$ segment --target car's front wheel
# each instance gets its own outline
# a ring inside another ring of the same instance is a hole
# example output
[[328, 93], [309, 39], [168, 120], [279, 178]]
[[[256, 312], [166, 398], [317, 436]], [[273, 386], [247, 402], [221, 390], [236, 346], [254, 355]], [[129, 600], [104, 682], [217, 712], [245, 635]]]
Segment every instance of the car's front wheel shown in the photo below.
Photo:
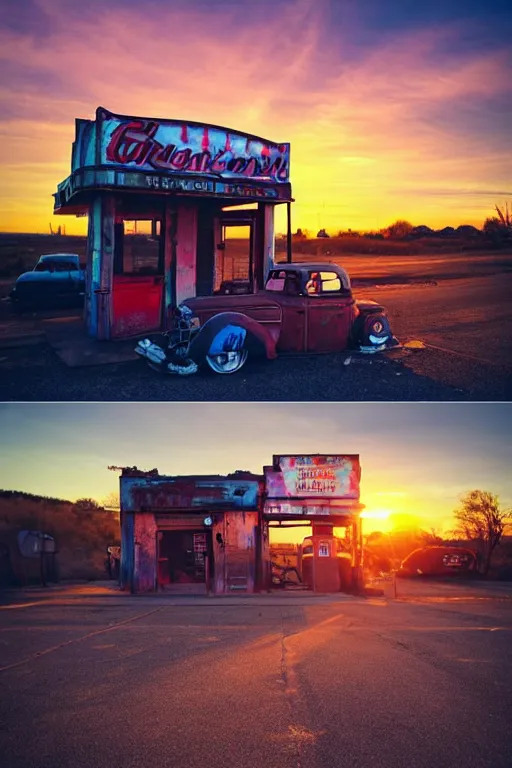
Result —
[[218, 374], [232, 374], [238, 372], [246, 363], [250, 354], [247, 349], [243, 348], [235, 351], [230, 351], [206, 355], [206, 361], [211, 370]]

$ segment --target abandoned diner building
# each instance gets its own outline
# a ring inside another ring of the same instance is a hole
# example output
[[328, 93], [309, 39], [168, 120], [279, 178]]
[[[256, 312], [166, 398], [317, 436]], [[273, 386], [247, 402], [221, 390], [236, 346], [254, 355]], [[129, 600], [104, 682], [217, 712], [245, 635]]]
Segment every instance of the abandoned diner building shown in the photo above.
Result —
[[[264, 467], [261, 475], [238, 471], [227, 475], [163, 476], [156, 470], [146, 472], [133, 468], [123, 468], [120, 478], [121, 522], [121, 550], [120, 587], [135, 594], [178, 589], [180, 584], [196, 584], [209, 594], [251, 593], [271, 590], [272, 582], [270, 543], [273, 527], [310, 526], [311, 579], [308, 585], [313, 591], [327, 593], [352, 590], [357, 587], [362, 565], [360, 482], [361, 469], [358, 455], [274, 455], [271, 465]], [[335, 529], [345, 531], [345, 564], [348, 560], [351, 571], [350, 584], [342, 578]]]
[[[88, 335], [99, 340], [125, 338], [165, 329], [172, 310], [186, 298], [224, 292], [235, 280], [243, 283], [251, 294], [261, 289], [274, 260], [274, 206], [288, 204], [288, 261], [291, 257], [289, 146], [218, 126], [176, 120], [122, 116], [99, 107], [94, 120], [76, 119], [70, 174], [59, 186], [54, 196], [54, 213], [88, 218], [84, 319]], [[239, 238], [238, 252], [230, 252], [230, 231]]]

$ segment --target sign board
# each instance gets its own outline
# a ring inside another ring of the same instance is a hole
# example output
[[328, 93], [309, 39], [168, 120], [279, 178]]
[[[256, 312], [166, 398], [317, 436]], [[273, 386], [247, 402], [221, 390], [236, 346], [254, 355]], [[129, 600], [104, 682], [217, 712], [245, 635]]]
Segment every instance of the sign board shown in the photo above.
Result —
[[264, 514], [272, 516], [293, 517], [330, 516], [335, 515], [339, 517], [351, 515], [351, 508], [352, 504], [348, 501], [341, 503], [332, 503], [319, 504], [311, 500], [307, 501], [292, 501], [266, 500], [264, 507]]
[[221, 198], [237, 201], [242, 199], [248, 202], [292, 202], [291, 187], [289, 180], [290, 144], [276, 142], [216, 125], [167, 119], [133, 117], [115, 114], [99, 106], [95, 120], [77, 119], [72, 151], [71, 174], [56, 188], [54, 212], [70, 212], [81, 216], [87, 209], [89, 196], [81, 193], [103, 189], [189, 196]]
[[54, 554], [56, 551], [56, 546], [54, 538], [48, 534], [38, 531], [23, 530], [19, 532], [17, 536], [19, 552], [22, 557], [34, 558], [39, 557], [43, 554]]
[[360, 464], [358, 455], [317, 455], [282, 455], [273, 457], [273, 467], [265, 467], [266, 496], [269, 503], [273, 500], [312, 500], [317, 499], [358, 501], [360, 493]]
[[219, 180], [281, 184], [289, 183], [290, 144], [286, 143], [277, 143], [263, 138], [214, 125], [170, 119], [144, 118], [114, 114], [100, 106], [96, 111], [96, 121], [80, 119], [76, 121], [76, 136], [73, 146], [72, 171], [87, 167], [112, 167], [145, 172], [160, 172], [167, 175], [204, 176]]
[[76, 193], [90, 189], [112, 188], [116, 189], [161, 192], [176, 192], [204, 197], [242, 198], [251, 202], [263, 200], [285, 201], [289, 199], [289, 189], [276, 184], [259, 185], [248, 183], [229, 183], [204, 179], [193, 179], [180, 176], [169, 177], [161, 174], [98, 169], [91, 169], [84, 171], [78, 170], [58, 185], [58, 189], [55, 195], [55, 210], [64, 207]]

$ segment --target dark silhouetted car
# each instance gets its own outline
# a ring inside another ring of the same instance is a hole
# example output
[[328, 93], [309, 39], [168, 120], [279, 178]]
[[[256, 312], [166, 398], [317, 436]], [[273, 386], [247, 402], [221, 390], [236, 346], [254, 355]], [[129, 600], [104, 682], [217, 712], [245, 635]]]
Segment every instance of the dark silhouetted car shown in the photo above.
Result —
[[431, 546], [414, 550], [402, 563], [400, 568], [397, 572], [397, 576], [407, 578], [426, 576], [471, 576], [477, 574], [477, 558], [473, 550], [455, 547]]
[[48, 254], [42, 256], [32, 271], [26, 272], [19, 276], [10, 293], [11, 300], [20, 308], [40, 308], [75, 305], [83, 304], [85, 291], [85, 270], [81, 268], [79, 255], [75, 254]]
[[224, 294], [186, 299], [175, 311], [167, 350], [147, 340], [137, 343], [136, 352], [162, 371], [187, 375], [195, 372], [205, 363], [217, 374], [230, 374], [240, 370], [251, 355], [262, 354], [269, 359], [288, 353], [336, 353], [352, 349], [372, 353], [399, 345], [392, 333], [385, 308], [373, 301], [357, 301], [353, 295], [348, 275], [345, 270], [334, 264], [291, 264], [279, 265], [270, 271], [264, 289], [254, 294]]

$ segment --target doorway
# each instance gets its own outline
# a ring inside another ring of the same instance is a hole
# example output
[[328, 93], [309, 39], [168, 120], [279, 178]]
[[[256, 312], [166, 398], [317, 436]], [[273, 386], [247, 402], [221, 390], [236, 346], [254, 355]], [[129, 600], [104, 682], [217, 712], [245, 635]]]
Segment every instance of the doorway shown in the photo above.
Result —
[[158, 583], [159, 587], [175, 589], [179, 587], [181, 591], [197, 591], [201, 584], [202, 590], [206, 591], [207, 581], [211, 584], [213, 576], [213, 552], [211, 531], [183, 530], [159, 531], [158, 538]]
[[214, 293], [252, 293], [254, 285], [254, 251], [255, 213], [246, 210], [222, 212], [215, 222]]
[[161, 218], [145, 219], [134, 219], [120, 218], [115, 223], [112, 313], [112, 337], [118, 337], [135, 335], [161, 329], [164, 279], [164, 247]]

